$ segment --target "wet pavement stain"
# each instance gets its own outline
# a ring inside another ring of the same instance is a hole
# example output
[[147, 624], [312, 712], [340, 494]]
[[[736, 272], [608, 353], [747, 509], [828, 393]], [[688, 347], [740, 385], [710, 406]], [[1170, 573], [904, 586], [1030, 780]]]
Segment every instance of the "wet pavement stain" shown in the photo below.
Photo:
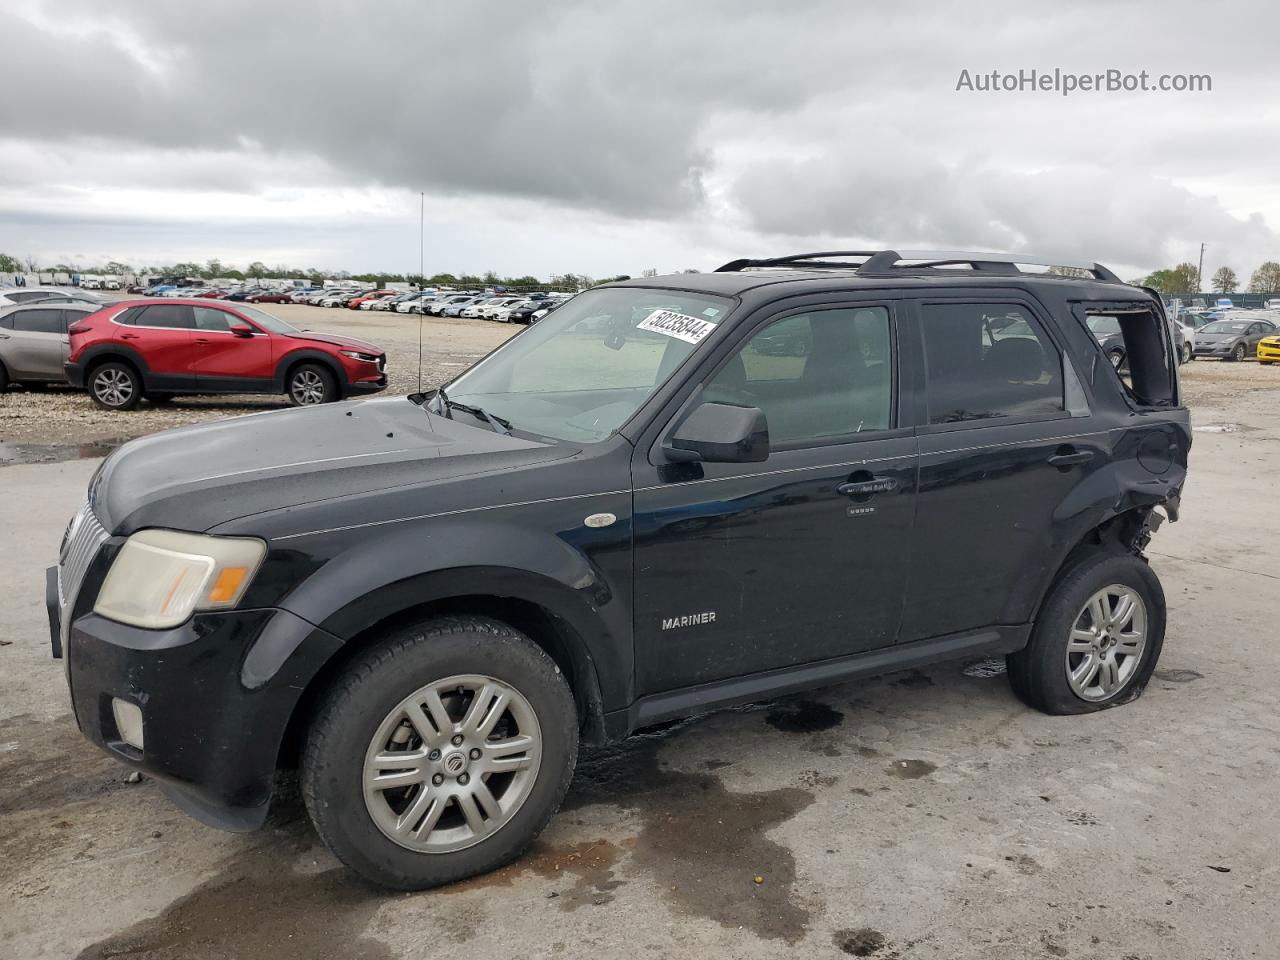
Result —
[[859, 928], [839, 930], [834, 933], [832, 939], [833, 944], [844, 953], [856, 957], [870, 957], [885, 947], [888, 941], [885, 935], [871, 928]]
[[711, 773], [678, 771], [665, 767], [658, 758], [662, 735], [637, 736], [619, 745], [584, 754], [564, 808], [571, 810], [598, 803], [615, 805], [637, 813], [643, 823], [630, 854], [630, 864], [653, 877], [670, 909], [680, 914], [712, 920], [729, 929], [746, 928], [760, 938], [796, 943], [804, 937], [811, 914], [791, 899], [796, 874], [792, 852], [764, 835], [814, 803], [813, 794], [795, 786], [754, 793], [731, 792]]
[[1204, 678], [1202, 673], [1188, 669], [1156, 669], [1154, 673], [1155, 678], [1162, 681], [1176, 683], [1185, 683]]
[[821, 702], [809, 700], [783, 701], [772, 707], [766, 715], [766, 723], [780, 731], [788, 733], [812, 733], [830, 729], [841, 724], [844, 718], [842, 713]]
[[[626, 882], [614, 878], [614, 867], [623, 853], [623, 847], [600, 839], [557, 848], [538, 841], [529, 852], [513, 863], [487, 874], [472, 878], [441, 889], [441, 894], [453, 894], [499, 887], [511, 887], [519, 878], [532, 874], [547, 879], [571, 881], [570, 885], [550, 891], [548, 897], [555, 900], [562, 911], [571, 912], [584, 905], [601, 906], [613, 900], [615, 891]], [[634, 847], [636, 841], [632, 837], [623, 846], [629, 848]]]
[[919, 779], [929, 775], [937, 769], [936, 765], [923, 760], [915, 759], [898, 759], [891, 762], [887, 769], [890, 775], [903, 779]]
[[70, 444], [34, 444], [11, 442], [0, 442], [0, 466], [60, 462], [81, 459], [90, 459], [106, 456], [128, 440], [118, 438]]
[[87, 741], [79, 731], [71, 714], [49, 720], [29, 714], [22, 714], [0, 721], [0, 814], [57, 807], [64, 803], [93, 798], [109, 791], [125, 787], [124, 779], [130, 771]]
[[909, 689], [919, 689], [933, 686], [934, 682], [930, 676], [918, 670], [911, 670], [903, 675], [890, 681], [892, 686]]
[[107, 960], [124, 957], [141, 960], [239, 960], [253, 956], [278, 960], [389, 960], [393, 955], [385, 944], [362, 935], [376, 911], [388, 898], [388, 894], [364, 884], [343, 867], [312, 875], [292, 873], [287, 861], [310, 848], [315, 836], [302, 820], [224, 865], [220, 873], [159, 913], [83, 950], [76, 960]]

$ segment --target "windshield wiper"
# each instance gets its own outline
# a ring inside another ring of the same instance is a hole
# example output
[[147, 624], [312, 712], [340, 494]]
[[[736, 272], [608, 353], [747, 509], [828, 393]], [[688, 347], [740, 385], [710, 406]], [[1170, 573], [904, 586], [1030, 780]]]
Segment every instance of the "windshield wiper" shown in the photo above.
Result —
[[504, 435], [510, 435], [511, 425], [509, 421], [494, 414], [490, 414], [478, 406], [471, 405], [449, 399], [443, 387], [437, 390], [436, 397], [440, 403], [440, 408], [446, 417], [453, 419], [451, 411], [456, 409], [468, 414], [488, 424], [498, 433]]

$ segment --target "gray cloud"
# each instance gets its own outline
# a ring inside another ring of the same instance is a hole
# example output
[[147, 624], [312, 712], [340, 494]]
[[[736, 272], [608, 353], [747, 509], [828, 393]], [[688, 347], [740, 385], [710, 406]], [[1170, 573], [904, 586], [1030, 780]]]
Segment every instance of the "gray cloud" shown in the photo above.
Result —
[[[1214, 16], [1241, 29], [1200, 30], [1205, 8], [1191, 3], [1087, 3], [1043, 9], [977, 0], [959, 13], [913, 2], [888, 9], [826, 0], [796, 8], [758, 0], [661, 0], [624, 4], [569, 0], [521, 5], [495, 2], [257, 3], [235, 0], [184, 6], [179, 20], [140, 0], [19, 0], [6, 16], [0, 86], [31, 93], [0, 101], [0, 215], [0, 226], [18, 223], [42, 202], [73, 223], [77, 191], [108, 207], [114, 193], [153, 197], [151, 210], [86, 211], [96, 221], [184, 213], [194, 224], [200, 195], [382, 189], [401, 200], [418, 190], [471, 205], [497, 243], [496, 260], [516, 260], [498, 228], [509, 205], [544, 219], [549, 244], [575, 215], [590, 215], [603, 234], [626, 222], [651, 245], [624, 254], [663, 262], [659, 223], [681, 233], [679, 248], [721, 252], [827, 236], [926, 246], [1038, 247], [1150, 268], [1207, 239], [1224, 255], [1280, 256], [1265, 217], [1280, 218], [1280, 187], [1266, 195], [1280, 138], [1272, 104], [1278, 68], [1268, 45], [1280, 13], [1254, 4], [1222, 5]], [[1055, 68], [1079, 71], [1108, 69], [1213, 73], [1212, 95], [975, 95], [953, 90], [959, 70]], [[320, 229], [348, 226], [319, 202], [311, 214]], [[282, 227], [273, 244], [287, 246], [297, 234]]]

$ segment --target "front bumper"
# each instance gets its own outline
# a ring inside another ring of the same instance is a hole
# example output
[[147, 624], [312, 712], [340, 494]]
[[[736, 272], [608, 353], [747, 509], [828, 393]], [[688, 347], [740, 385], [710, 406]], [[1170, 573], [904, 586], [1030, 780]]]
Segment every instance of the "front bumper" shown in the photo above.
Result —
[[[234, 831], [254, 830], [265, 820], [286, 728], [306, 686], [322, 664], [341, 646], [341, 641], [288, 611], [274, 608], [199, 615], [173, 630], [147, 630], [118, 623], [89, 612], [72, 622], [64, 655], [76, 722], [85, 736], [115, 758], [156, 778], [165, 794], [185, 812], [211, 826]], [[114, 697], [136, 704], [142, 711], [144, 736], [141, 750], [123, 741], [111, 706]], [[55, 582], [49, 613], [52, 637], [60, 636]]]
[[1273, 344], [1264, 342], [1259, 344], [1257, 351], [1257, 359], [1264, 361], [1280, 361], [1280, 343]]

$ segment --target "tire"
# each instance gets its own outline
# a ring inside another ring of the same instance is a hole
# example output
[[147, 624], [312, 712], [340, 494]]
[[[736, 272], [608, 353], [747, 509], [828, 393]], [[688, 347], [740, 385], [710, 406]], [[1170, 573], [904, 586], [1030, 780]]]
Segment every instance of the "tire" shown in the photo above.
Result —
[[[307, 736], [300, 781], [305, 802], [318, 834], [341, 861], [371, 882], [401, 890], [417, 890], [449, 883], [498, 868], [518, 857], [549, 822], [566, 794], [577, 758], [578, 726], [574, 700], [564, 676], [548, 655], [521, 633], [498, 621], [468, 617], [437, 619], [403, 629], [360, 654], [322, 698]], [[458, 750], [424, 719], [444, 709], [455, 736], [479, 694], [457, 697], [455, 683], [495, 684], [513, 694], [492, 732], [471, 744], [513, 743], [527, 732], [534, 736], [534, 748], [513, 755], [528, 762], [520, 771], [477, 774], [470, 784], [471, 765], [493, 762], [464, 741]], [[377, 789], [365, 785], [371, 757], [401, 749], [419, 757], [411, 776], [403, 767], [381, 766], [415, 780], [409, 787]], [[507, 810], [472, 801], [472, 814], [484, 818], [479, 837], [456, 798], [479, 786]], [[429, 686], [444, 683], [435, 708], [425, 699]], [[422, 703], [417, 726], [410, 726], [406, 705]], [[424, 723], [439, 749], [418, 733]], [[391, 839], [397, 823], [404, 825], [400, 840]]]
[[133, 366], [120, 361], [107, 361], [93, 368], [86, 380], [90, 395], [95, 403], [101, 408], [118, 411], [126, 411], [134, 409], [138, 405], [143, 393], [143, 386], [140, 378]]
[[10, 385], [10, 381], [7, 370], [4, 365], [0, 362], [0, 394], [6, 391]]
[[1184, 344], [1182, 351], [1182, 363], [1190, 362], [1193, 358], [1193, 351], [1190, 344]]
[[1107, 353], [1108, 359], [1114, 369], [1118, 372], [1122, 370], [1124, 365], [1124, 352], [1119, 350], [1114, 350]]
[[1244, 344], [1239, 344], [1232, 350], [1231, 359], [1236, 362], [1243, 362], [1246, 357], [1246, 348]]
[[290, 402], [295, 406], [314, 405], [336, 401], [339, 397], [336, 380], [329, 369], [317, 363], [303, 363], [292, 369], [289, 374], [286, 390]]
[[[1164, 637], [1166, 618], [1165, 597], [1159, 580], [1146, 562], [1135, 555], [1098, 550], [1067, 569], [1050, 590], [1037, 617], [1027, 647], [1006, 657], [1012, 690], [1026, 703], [1050, 715], [1085, 714], [1127, 703], [1141, 695], [1159, 659]], [[1088, 609], [1096, 597], [1103, 596], [1105, 613], [1119, 612], [1123, 594], [1140, 599], [1142, 605], [1108, 635], [1106, 624], [1100, 633], [1102, 651], [1085, 634], [1093, 634], [1094, 615]], [[1073, 668], [1080, 671], [1090, 682], [1073, 682], [1068, 675]], [[1137, 646], [1134, 637], [1140, 631], [1143, 641], [1134, 654], [1124, 652]], [[1069, 640], [1089, 652], [1068, 651]], [[1081, 668], [1091, 656], [1098, 666]]]

